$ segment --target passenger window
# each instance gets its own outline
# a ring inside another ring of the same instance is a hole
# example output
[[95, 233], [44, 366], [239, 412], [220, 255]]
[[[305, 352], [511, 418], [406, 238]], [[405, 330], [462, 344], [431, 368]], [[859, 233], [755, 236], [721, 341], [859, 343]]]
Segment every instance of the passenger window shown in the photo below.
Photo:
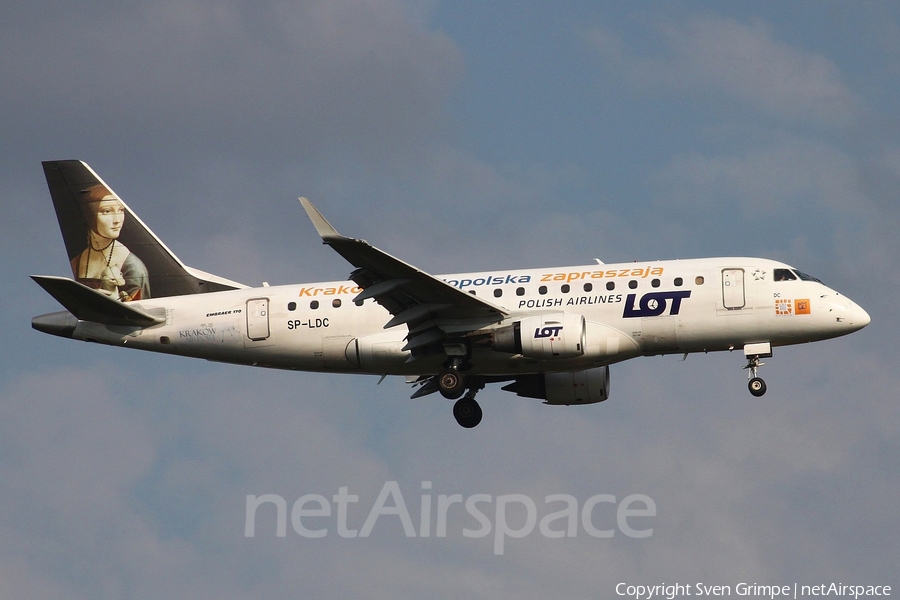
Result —
[[495, 289], [493, 292], [494, 297], [498, 298], [502, 296], [503, 290], [498, 288], [499, 289]]
[[673, 282], [676, 287], [679, 287], [683, 285], [683, 279], [680, 277], [676, 277]]
[[476, 295], [476, 291], [474, 290], [469, 290], [469, 292], [468, 293], [474, 296]]
[[615, 282], [611, 281], [610, 281], [606, 283], [606, 289], [609, 291], [611, 291], [615, 289]]
[[792, 281], [797, 279], [793, 272], [788, 269], [774, 269], [774, 281], [778, 282], [781, 281]]
[[695, 279], [695, 284], [698, 285], [703, 285], [705, 280], [703, 276], [697, 276]]
[[333, 309], [334, 308], [338, 308], [340, 307], [342, 303], [340, 299], [334, 299], [332, 302]]
[[636, 289], [638, 285], [638, 282], [635, 280], [630, 280], [628, 283], [628, 287], [631, 289]]
[[525, 289], [522, 287], [518, 287], [516, 290], [516, 295], [519, 296], [524, 296], [525, 294]]
[[544, 295], [547, 293], [547, 287], [545, 286], [540, 286], [538, 290], [539, 294]]
[[291, 302], [289, 303], [288, 303], [287, 307], [289, 311], [295, 311], [297, 306], [296, 302]]
[[355, 303], [354, 304], [359, 307], [363, 306], [364, 302], [363, 300], [357, 300], [353, 302]]
[[655, 278], [651, 282], [651, 286], [654, 288], [658, 288], [660, 285], [660, 280]]
[[568, 284], [563, 284], [561, 287], [561, 292], [564, 293], [569, 293], [570, 291], [570, 285]]
[[310, 309], [312, 309], [314, 310], [319, 308], [319, 302], [316, 300], [314, 300], [310, 302]]
[[588, 282], [583, 285], [583, 290], [586, 292], [591, 292], [593, 287], [592, 285], [593, 284]]

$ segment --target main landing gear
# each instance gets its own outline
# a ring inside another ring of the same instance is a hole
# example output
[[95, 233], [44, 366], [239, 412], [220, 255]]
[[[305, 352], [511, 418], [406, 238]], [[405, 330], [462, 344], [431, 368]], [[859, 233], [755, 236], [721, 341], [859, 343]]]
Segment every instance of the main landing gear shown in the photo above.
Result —
[[446, 399], [456, 399], [461, 397], [465, 391], [465, 382], [464, 377], [456, 368], [447, 369], [438, 374], [438, 383], [440, 392]]
[[482, 416], [482, 410], [479, 404], [474, 398], [474, 392], [460, 399], [454, 404], [453, 413], [459, 425], [465, 428], [472, 428], [476, 426], [481, 422]]
[[460, 426], [467, 428], [473, 428], [481, 422], [483, 414], [481, 408], [475, 398], [476, 393], [484, 387], [484, 382], [478, 377], [465, 377], [455, 366], [440, 372], [437, 376], [439, 392], [447, 399], [457, 400], [453, 408], [453, 414]]

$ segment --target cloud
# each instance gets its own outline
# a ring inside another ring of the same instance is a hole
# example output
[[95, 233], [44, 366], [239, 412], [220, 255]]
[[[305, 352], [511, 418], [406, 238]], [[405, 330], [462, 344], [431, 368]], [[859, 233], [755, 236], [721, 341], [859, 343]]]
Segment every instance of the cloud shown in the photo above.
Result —
[[769, 29], [760, 20], [745, 24], [729, 18], [711, 16], [694, 17], [680, 21], [660, 21], [657, 30], [665, 51], [655, 55], [642, 55], [631, 51], [619, 36], [600, 29], [592, 30], [589, 39], [606, 64], [640, 89], [676, 90], [709, 105], [712, 95], [719, 103], [726, 102], [788, 122], [805, 122], [827, 127], [847, 125], [855, 121], [863, 101], [842, 82], [840, 69], [828, 58], [775, 39]]
[[22, 127], [9, 117], [27, 107], [59, 122], [65, 132], [92, 140], [94, 146], [117, 145], [127, 136], [131, 143], [172, 148], [218, 147], [220, 156], [245, 156], [250, 149], [273, 160], [295, 161], [321, 156], [339, 146], [344, 153], [356, 149], [357, 156], [371, 162], [416, 144], [438, 124], [446, 96], [462, 71], [460, 54], [448, 37], [425, 28], [400, 0], [356, 0], [288, 2], [269, 0], [249, 6], [236, 1], [215, 3], [191, 0], [147, 3], [125, 7], [90, 6], [78, 11], [46, 11], [32, 21], [7, 21], [0, 44], [0, 75], [7, 83], [5, 119], [14, 132]]
[[[447, 35], [427, 26], [428, 4], [401, 0], [266, 0], [251, 6], [235, 1], [161, 1], [124, 6], [92, 1], [75, 9], [39, 3], [7, 7], [0, 22], [0, 78], [5, 82], [0, 127], [17, 150], [9, 169], [35, 175], [27, 185], [4, 184], [10, 197], [29, 199], [47, 198], [38, 161], [71, 157], [88, 161], [187, 263], [241, 281], [274, 283], [321, 277], [283, 248], [302, 231], [316, 249], [317, 245], [295, 198], [301, 194], [326, 201], [331, 181], [353, 182], [347, 204], [360, 205], [380, 192], [371, 180], [384, 182], [423, 154], [446, 122], [445, 103], [464, 73], [462, 53]], [[20, 205], [5, 207], [4, 228], [39, 221], [19, 218], [33, 209]], [[344, 269], [322, 276], [343, 278]]]
[[833, 146], [797, 138], [788, 138], [746, 149], [743, 153], [727, 155], [723, 153], [706, 155], [696, 152], [675, 155], [653, 178], [653, 187], [658, 190], [659, 201], [694, 210], [715, 210], [717, 206], [734, 205], [741, 217], [754, 221], [785, 217], [796, 218], [811, 210], [827, 210], [834, 213], [850, 213], [864, 209], [870, 203], [857, 187], [856, 160]]
[[[703, 152], [696, 150], [674, 155], [647, 179], [657, 211], [671, 215], [678, 222], [687, 217], [705, 232], [705, 240], [719, 245], [722, 253], [740, 251], [757, 253], [782, 259], [820, 273], [832, 271], [831, 280], [838, 274], [856, 287], [869, 287], [864, 272], [882, 271], [882, 282], [896, 286], [900, 281], [888, 264], [897, 249], [896, 225], [900, 220], [895, 191], [899, 182], [896, 151], [874, 149], [869, 157], [849, 153], [836, 144], [785, 135], [759, 142], [732, 144], [718, 143], [718, 151]], [[666, 224], [662, 231], [671, 230], [672, 224]]]

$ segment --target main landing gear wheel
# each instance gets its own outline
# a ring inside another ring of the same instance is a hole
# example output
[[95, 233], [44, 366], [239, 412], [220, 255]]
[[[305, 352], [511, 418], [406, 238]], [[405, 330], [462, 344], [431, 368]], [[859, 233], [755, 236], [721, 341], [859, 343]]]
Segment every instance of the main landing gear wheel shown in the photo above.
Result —
[[477, 401], [470, 397], [466, 397], [458, 400], [455, 404], [453, 410], [453, 414], [460, 426], [467, 428], [472, 428], [478, 425], [482, 419], [482, 411]]
[[459, 398], [464, 394], [466, 389], [464, 376], [455, 369], [449, 369], [442, 372], [438, 375], [438, 384], [440, 392], [446, 399], [455, 399]]
[[763, 396], [766, 392], [767, 388], [765, 383], [763, 379], [758, 377], [754, 377], [749, 380], [748, 387], [750, 392], [753, 396], [758, 397]]

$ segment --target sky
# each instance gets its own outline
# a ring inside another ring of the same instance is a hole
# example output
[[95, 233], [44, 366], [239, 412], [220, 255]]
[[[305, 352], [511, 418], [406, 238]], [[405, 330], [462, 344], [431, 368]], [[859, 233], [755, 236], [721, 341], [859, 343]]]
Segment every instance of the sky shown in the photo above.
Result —
[[[542, 2], [403, 0], [64, 2], [5, 2], [0, 9], [0, 276], [5, 314], [0, 365], [0, 597], [87, 598], [401, 597], [474, 598], [614, 598], [617, 583], [899, 585], [900, 459], [895, 300], [899, 293], [900, 157], [900, 12], [895, 3]], [[251, 285], [344, 279], [351, 267], [319, 240], [295, 198], [309, 196], [341, 233], [361, 238], [431, 273], [711, 256], [759, 256], [788, 262], [854, 299], [872, 315], [872, 325], [850, 337], [777, 350], [761, 371], [770, 389], [762, 399], [749, 396], [740, 353], [639, 358], [611, 368], [611, 398], [597, 406], [552, 407], [490, 387], [479, 394], [485, 420], [465, 431], [451, 417], [451, 403], [435, 395], [411, 401], [403, 379], [270, 371], [77, 343], [33, 331], [31, 316], [60, 309], [27, 275], [68, 275], [68, 265], [39, 162], [54, 159], [85, 159], [186, 264]], [[347, 528], [360, 530], [388, 491], [368, 536], [341, 537], [336, 513], [301, 520], [327, 534], [315, 539], [298, 534], [290, 517], [280, 538], [274, 503], [258, 508], [253, 536], [246, 535], [247, 496], [283, 498], [289, 510], [300, 499], [358, 496], [347, 508]], [[497, 553], [502, 496], [508, 528], [525, 530], [531, 500], [539, 521], [563, 505], [545, 502], [550, 495], [573, 497], [579, 509], [595, 498], [592, 526], [614, 533], [596, 538], [576, 519], [573, 536], [508, 535]], [[470, 538], [480, 523], [458, 503], [449, 513], [445, 535], [421, 536], [421, 504], [456, 494], [477, 499], [493, 530]], [[626, 521], [649, 536], [629, 537], [616, 519], [627, 497], [650, 498], [655, 513]], [[409, 538], [397, 505], [403, 499], [417, 535]]]

